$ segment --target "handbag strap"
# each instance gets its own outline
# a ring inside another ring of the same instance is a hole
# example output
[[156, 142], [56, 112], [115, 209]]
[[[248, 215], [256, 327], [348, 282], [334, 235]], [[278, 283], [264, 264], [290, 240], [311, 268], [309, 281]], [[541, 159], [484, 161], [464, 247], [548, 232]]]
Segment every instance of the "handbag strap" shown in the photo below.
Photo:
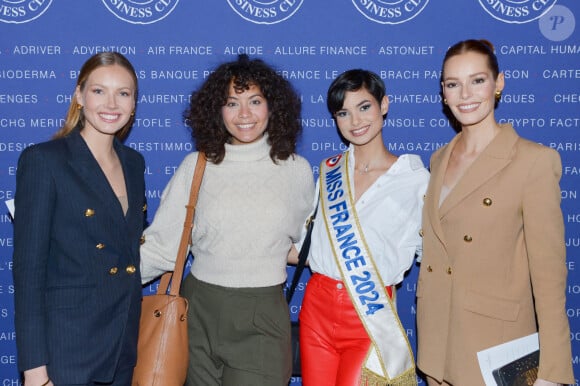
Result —
[[205, 167], [207, 159], [204, 152], [199, 152], [193, 177], [190, 192], [189, 201], [186, 206], [187, 210], [183, 229], [175, 264], [174, 271], [167, 272], [162, 275], [157, 294], [166, 294], [170, 283], [171, 283], [170, 294], [175, 296], [179, 294], [182, 279], [186, 260], [188, 253], [188, 245], [191, 244], [191, 233], [193, 226], [194, 213]]
[[286, 293], [286, 297], [287, 303], [290, 303], [298, 283], [305, 267], [306, 262], [311, 242], [311, 236], [312, 230], [318, 207], [318, 203], [314, 212], [308, 220], [307, 225], [307, 233], [298, 255], [298, 262], [294, 272], [292, 282]]

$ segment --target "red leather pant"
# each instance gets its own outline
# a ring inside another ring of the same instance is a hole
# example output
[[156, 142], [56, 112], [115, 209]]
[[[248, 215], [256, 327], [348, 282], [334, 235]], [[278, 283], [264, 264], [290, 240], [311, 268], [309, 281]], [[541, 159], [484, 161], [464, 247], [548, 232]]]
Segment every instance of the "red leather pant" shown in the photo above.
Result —
[[[300, 348], [303, 386], [354, 386], [359, 385], [362, 366], [371, 343], [364, 326], [361, 322], [343, 283], [320, 274], [314, 274], [307, 284], [304, 298], [299, 316], [300, 324]], [[391, 287], [387, 287], [388, 294], [392, 296]]]

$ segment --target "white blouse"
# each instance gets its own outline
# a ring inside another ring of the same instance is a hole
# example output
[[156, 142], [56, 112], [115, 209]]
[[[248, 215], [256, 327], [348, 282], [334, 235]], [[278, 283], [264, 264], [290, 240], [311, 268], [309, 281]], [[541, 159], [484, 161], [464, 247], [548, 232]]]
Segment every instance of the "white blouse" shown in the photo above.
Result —
[[[421, 220], [424, 195], [428, 186], [429, 173], [418, 155], [405, 154], [400, 156], [387, 172], [378, 178], [359, 199], [355, 205], [359, 220], [368, 246], [385, 285], [393, 285], [402, 281], [405, 273], [410, 267], [416, 255], [420, 258], [422, 253]], [[312, 239], [309, 255], [309, 263], [312, 271], [322, 274], [337, 280], [342, 280], [339, 268], [336, 263], [328, 237], [325, 222], [319, 207], [312, 233]], [[354, 197], [354, 152], [351, 147], [348, 160], [351, 189]]]

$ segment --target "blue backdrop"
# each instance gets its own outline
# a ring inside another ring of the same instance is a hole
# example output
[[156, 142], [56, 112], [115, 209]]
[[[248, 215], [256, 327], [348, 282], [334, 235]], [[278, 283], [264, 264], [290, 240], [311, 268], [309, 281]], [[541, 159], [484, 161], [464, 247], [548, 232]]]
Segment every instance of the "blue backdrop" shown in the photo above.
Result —
[[[325, 105], [327, 85], [343, 70], [358, 67], [374, 70], [385, 80], [391, 105], [384, 131], [384, 141], [394, 154], [417, 153], [427, 165], [432, 152], [449, 141], [455, 133], [443, 114], [439, 84], [440, 65], [445, 51], [452, 43], [468, 38], [486, 38], [494, 43], [507, 84], [496, 114], [500, 121], [513, 123], [519, 134], [559, 150], [563, 161], [562, 204], [566, 224], [567, 262], [569, 273], [567, 294], [575, 372], [580, 375], [580, 267], [576, 267], [580, 244], [580, 208], [577, 197], [580, 175], [580, 36], [575, 21], [580, 12], [579, 0], [472, 0], [452, 1], [420, 0], [225, 0], [202, 1], [182, 0], [0, 0], [0, 202], [14, 197], [16, 162], [21, 151], [31, 144], [47, 140], [62, 125], [80, 66], [91, 54], [112, 49], [127, 55], [138, 71], [140, 95], [135, 124], [126, 144], [140, 151], [147, 160], [146, 178], [150, 220], [155, 213], [161, 192], [184, 156], [193, 149], [182, 115], [192, 90], [198, 87], [212, 68], [242, 52], [265, 59], [292, 82], [303, 98], [303, 134], [298, 151], [310, 161], [316, 178], [320, 159], [344, 150]], [[0, 210], [0, 386], [21, 385], [16, 368], [12, 274], [12, 225], [7, 210]], [[415, 265], [399, 289], [398, 308], [412, 345], [416, 346], [415, 321], [415, 286], [418, 270]], [[308, 275], [304, 277], [291, 306], [292, 318], [296, 318]], [[293, 379], [291, 384], [300, 385], [300, 379]]]

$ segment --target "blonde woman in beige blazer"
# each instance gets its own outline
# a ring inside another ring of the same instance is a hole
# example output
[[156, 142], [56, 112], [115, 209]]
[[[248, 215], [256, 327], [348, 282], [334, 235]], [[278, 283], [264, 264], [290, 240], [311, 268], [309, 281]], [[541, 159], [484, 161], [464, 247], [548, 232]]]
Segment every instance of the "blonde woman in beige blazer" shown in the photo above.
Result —
[[417, 290], [418, 366], [427, 376], [429, 385], [475, 386], [484, 384], [477, 357], [478, 351], [539, 331], [540, 344], [540, 366], [535, 386], [574, 383], [571, 360], [569, 325], [565, 310], [566, 265], [563, 218], [560, 206], [560, 191], [561, 161], [556, 151], [519, 137], [511, 126], [497, 124], [494, 115], [495, 104], [500, 99], [504, 84], [491, 43], [484, 40], [466, 40], [449, 48], [443, 63], [442, 84], [444, 101], [461, 127], [460, 133], [447, 145], [436, 152], [431, 158], [431, 178], [424, 205], [423, 218], [423, 256]]

